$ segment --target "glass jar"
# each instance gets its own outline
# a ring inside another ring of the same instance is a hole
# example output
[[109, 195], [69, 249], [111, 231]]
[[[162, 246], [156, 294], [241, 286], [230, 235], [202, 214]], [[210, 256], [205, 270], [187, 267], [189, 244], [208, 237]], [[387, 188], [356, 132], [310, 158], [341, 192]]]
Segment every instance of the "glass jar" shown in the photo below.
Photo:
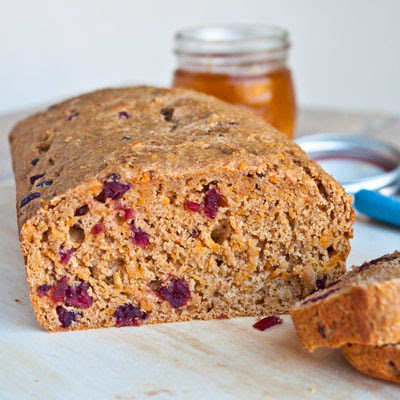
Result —
[[294, 90], [290, 71], [286, 65], [287, 54], [289, 48], [288, 35], [285, 30], [277, 27], [250, 25], [211, 25], [199, 27], [189, 28], [175, 33], [175, 53], [177, 57], [177, 68], [174, 73], [173, 86], [192, 89], [213, 95], [221, 99], [239, 106], [261, 116], [280, 131], [292, 138], [294, 134], [296, 111]]

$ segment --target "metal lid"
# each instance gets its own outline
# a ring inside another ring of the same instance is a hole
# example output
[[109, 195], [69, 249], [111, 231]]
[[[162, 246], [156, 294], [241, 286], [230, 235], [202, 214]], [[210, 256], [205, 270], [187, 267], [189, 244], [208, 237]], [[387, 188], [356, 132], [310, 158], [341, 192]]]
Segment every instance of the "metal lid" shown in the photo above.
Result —
[[195, 26], [180, 30], [175, 35], [175, 52], [179, 54], [180, 52], [197, 54], [220, 55], [228, 56], [234, 54], [261, 52], [275, 52], [285, 48], [289, 47], [288, 33], [285, 29], [275, 26], [251, 24], [209, 24], [205, 25]]
[[355, 193], [362, 189], [375, 190], [387, 195], [391, 195], [397, 193], [400, 188], [400, 151], [387, 143], [361, 135], [354, 135], [327, 133], [323, 133], [300, 137], [296, 141], [310, 157], [316, 161], [342, 185], [348, 193]]

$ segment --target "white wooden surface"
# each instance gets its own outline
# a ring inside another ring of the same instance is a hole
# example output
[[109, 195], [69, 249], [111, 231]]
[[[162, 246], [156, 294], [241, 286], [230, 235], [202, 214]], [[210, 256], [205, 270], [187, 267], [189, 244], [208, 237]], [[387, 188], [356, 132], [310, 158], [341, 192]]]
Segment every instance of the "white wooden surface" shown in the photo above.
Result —
[[[251, 328], [255, 318], [169, 324], [162, 325], [51, 334], [45, 332], [37, 325], [29, 298], [23, 261], [19, 248], [15, 215], [14, 186], [10, 180], [0, 186], [0, 399], [22, 400], [29, 399], [91, 399], [95, 400], [110, 399], [122, 400], [143, 399], [344, 399], [400, 399], [400, 386], [369, 378], [352, 369], [341, 356], [340, 351], [324, 349], [309, 354], [301, 349], [289, 318], [284, 316], [284, 324], [263, 332]], [[300, 113], [298, 134], [329, 131], [358, 133], [362, 132], [383, 138], [398, 144], [400, 135], [400, 119], [383, 114], [343, 113], [309, 110]], [[348, 260], [349, 266], [400, 248], [400, 231], [357, 216], [351, 254]], [[11, 179], [11, 173], [6, 136], [13, 123], [27, 112], [0, 117], [0, 180]]]

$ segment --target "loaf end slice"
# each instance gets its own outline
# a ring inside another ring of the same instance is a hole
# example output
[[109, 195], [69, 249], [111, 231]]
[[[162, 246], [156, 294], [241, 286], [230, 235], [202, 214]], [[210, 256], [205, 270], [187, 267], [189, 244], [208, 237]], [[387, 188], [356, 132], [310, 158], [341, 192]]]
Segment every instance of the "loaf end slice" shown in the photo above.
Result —
[[385, 255], [377, 259], [367, 262], [347, 273], [340, 279], [324, 289], [313, 294], [290, 309], [290, 314], [303, 347], [310, 351], [322, 346], [333, 347], [340, 347], [348, 343], [355, 343], [379, 346], [388, 343], [396, 343], [400, 341], [400, 304], [397, 300], [400, 289], [400, 252], [396, 251], [394, 253]]
[[361, 372], [370, 376], [398, 383], [400, 383], [400, 344], [389, 344], [382, 346], [372, 346], [361, 344], [349, 344], [341, 347], [342, 353], [349, 363]]
[[25, 259], [32, 302], [39, 323], [49, 331], [135, 325], [150, 323], [281, 313], [297, 301], [315, 290], [319, 282], [331, 283], [344, 272], [352, 232], [353, 214], [350, 201], [341, 186], [312, 161], [299, 147], [258, 118], [214, 98], [186, 90], [139, 87], [120, 89], [108, 89], [81, 96], [56, 105], [19, 123], [10, 135], [17, 191], [17, 209], [21, 246]]

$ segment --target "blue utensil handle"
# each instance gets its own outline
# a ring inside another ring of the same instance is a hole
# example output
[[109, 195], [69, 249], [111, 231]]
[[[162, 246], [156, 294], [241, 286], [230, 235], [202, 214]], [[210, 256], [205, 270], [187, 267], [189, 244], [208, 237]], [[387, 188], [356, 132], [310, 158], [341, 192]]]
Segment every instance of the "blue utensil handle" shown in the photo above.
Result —
[[392, 197], [385, 196], [373, 191], [363, 189], [357, 192], [354, 196], [354, 208], [360, 212], [372, 218], [395, 226], [400, 227], [400, 200]]

